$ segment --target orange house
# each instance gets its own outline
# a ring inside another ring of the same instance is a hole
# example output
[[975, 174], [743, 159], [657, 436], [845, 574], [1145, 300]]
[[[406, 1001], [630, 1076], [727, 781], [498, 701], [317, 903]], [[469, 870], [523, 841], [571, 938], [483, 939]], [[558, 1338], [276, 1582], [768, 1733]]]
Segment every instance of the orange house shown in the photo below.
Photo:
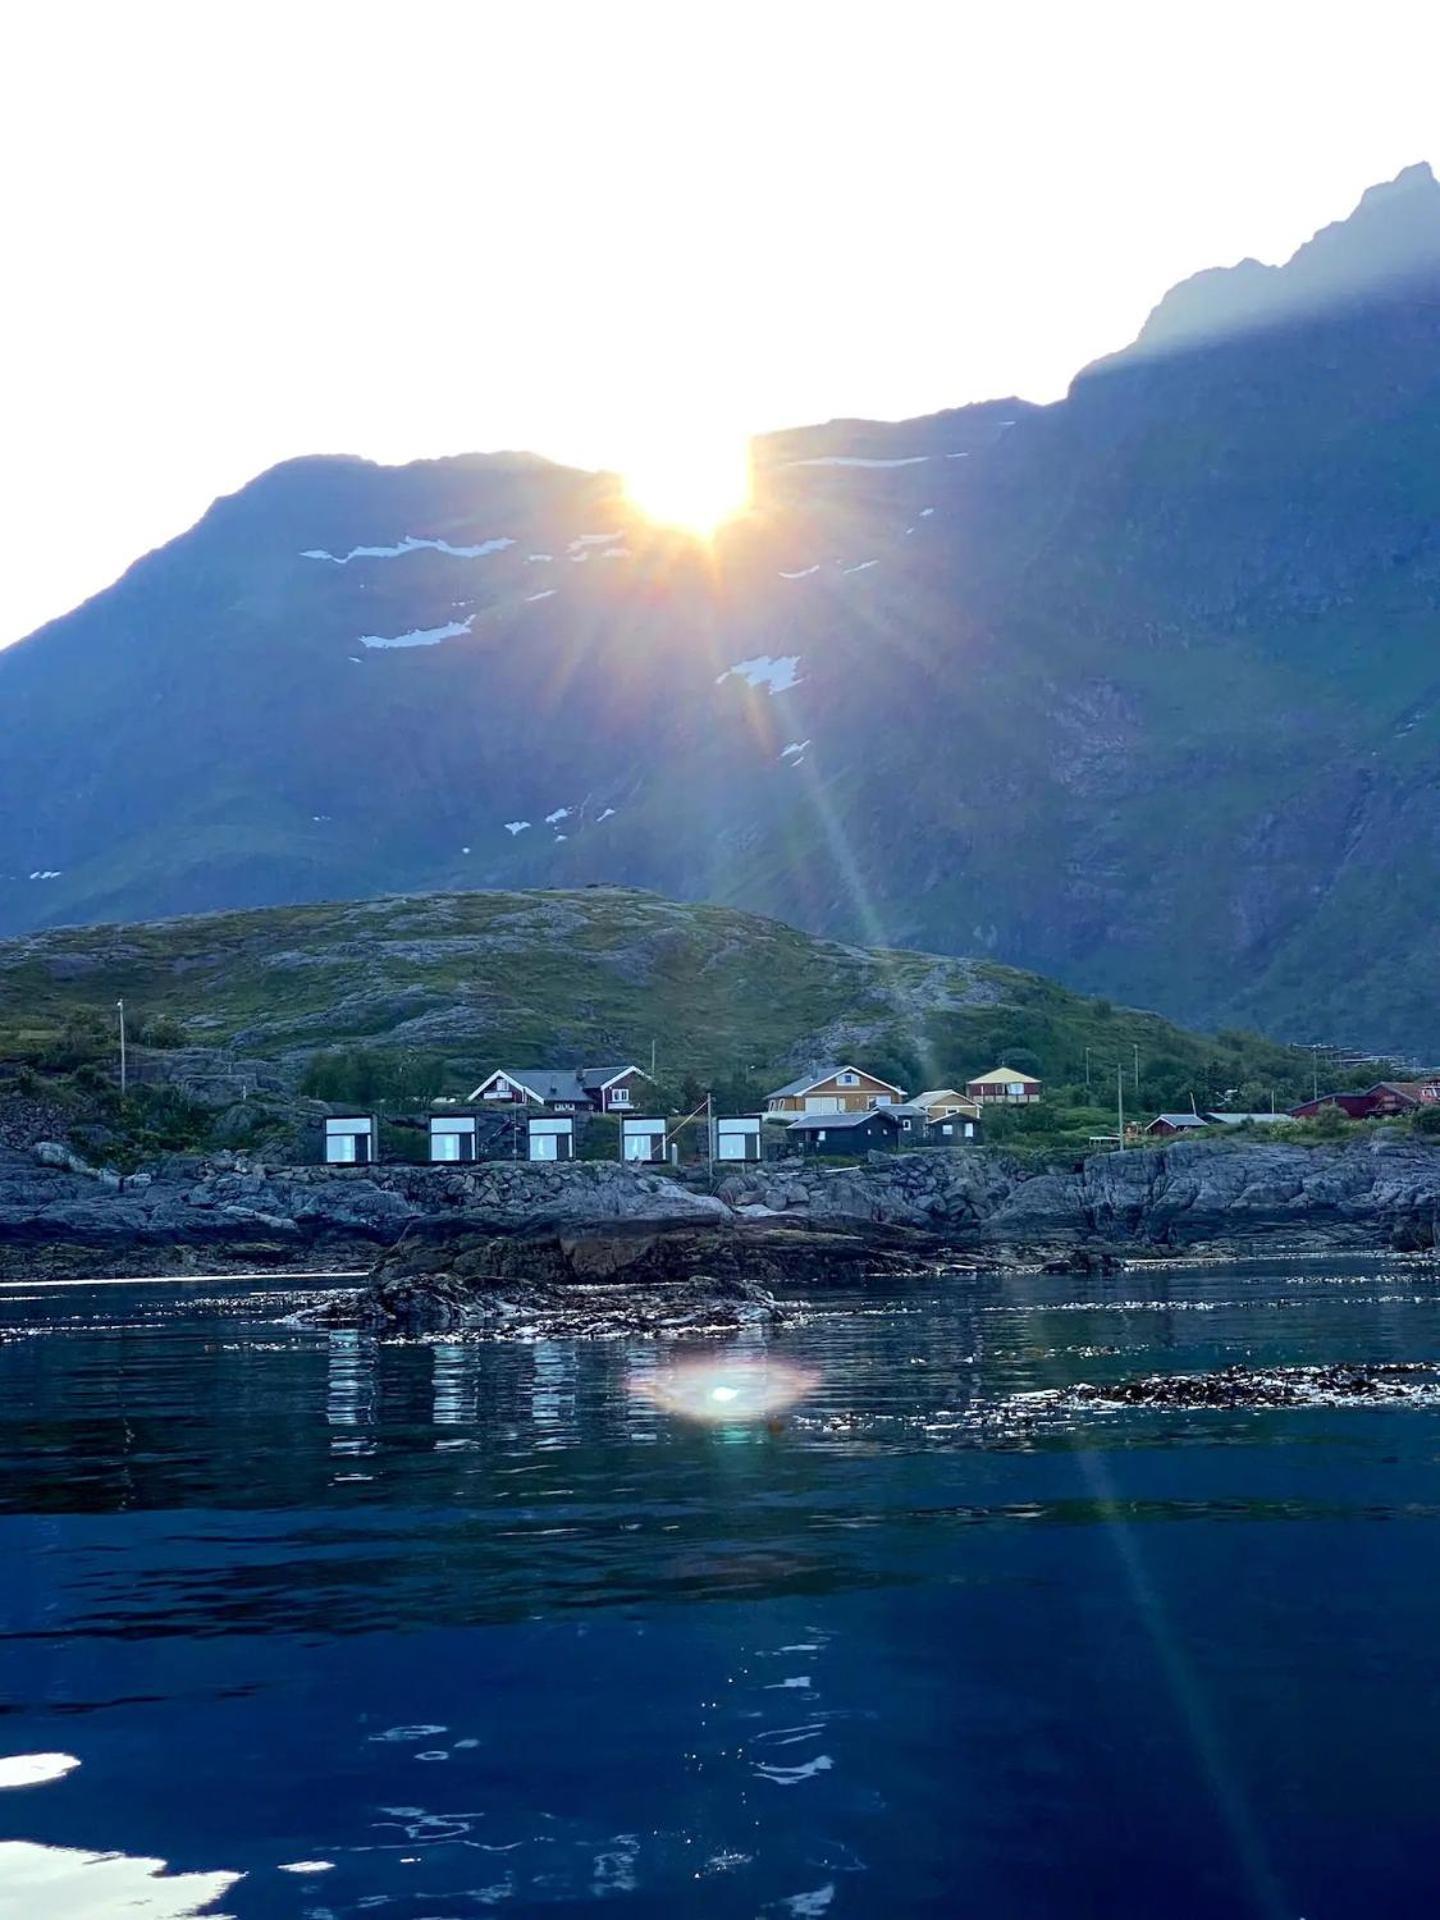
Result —
[[802, 1115], [828, 1113], [855, 1113], [903, 1102], [906, 1096], [904, 1090], [850, 1064], [821, 1068], [798, 1078], [767, 1096], [767, 1112], [778, 1115]]

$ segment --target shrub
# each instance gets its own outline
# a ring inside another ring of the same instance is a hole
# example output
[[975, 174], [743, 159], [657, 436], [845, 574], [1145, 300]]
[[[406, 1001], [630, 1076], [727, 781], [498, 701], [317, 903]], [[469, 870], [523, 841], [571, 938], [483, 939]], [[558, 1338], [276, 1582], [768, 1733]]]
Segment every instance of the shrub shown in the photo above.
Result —
[[168, 1015], [161, 1014], [150, 1017], [140, 1027], [138, 1038], [139, 1044], [156, 1049], [182, 1048], [188, 1041], [186, 1031], [179, 1021]]
[[1411, 1125], [1415, 1131], [1428, 1136], [1440, 1135], [1440, 1104], [1426, 1104], [1415, 1111], [1411, 1120]]

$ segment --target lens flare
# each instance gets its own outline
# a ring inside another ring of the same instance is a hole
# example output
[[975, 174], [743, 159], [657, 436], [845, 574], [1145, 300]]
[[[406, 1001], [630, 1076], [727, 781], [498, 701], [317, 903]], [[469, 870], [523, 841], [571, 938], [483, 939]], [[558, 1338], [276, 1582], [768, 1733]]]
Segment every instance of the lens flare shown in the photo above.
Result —
[[818, 1373], [778, 1360], [713, 1356], [668, 1367], [653, 1375], [631, 1376], [630, 1392], [681, 1418], [714, 1424], [768, 1419], [810, 1393], [818, 1383]]

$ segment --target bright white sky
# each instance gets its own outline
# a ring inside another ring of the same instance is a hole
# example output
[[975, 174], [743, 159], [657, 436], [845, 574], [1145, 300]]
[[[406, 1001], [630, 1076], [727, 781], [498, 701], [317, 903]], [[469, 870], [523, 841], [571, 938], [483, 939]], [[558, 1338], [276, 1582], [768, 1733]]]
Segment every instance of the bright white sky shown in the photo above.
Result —
[[521, 0], [48, 0], [0, 9], [0, 257], [6, 291], [0, 350], [0, 644], [69, 608], [269, 464], [302, 452], [354, 452], [385, 460], [512, 446], [621, 470], [670, 435], [760, 429], [847, 414], [900, 416], [1001, 394], [1056, 397], [1080, 364], [1130, 339], [1165, 287], [1206, 264], [1282, 257], [1376, 181], [1440, 152], [1440, 11], [1431, 4], [1144, 0]]

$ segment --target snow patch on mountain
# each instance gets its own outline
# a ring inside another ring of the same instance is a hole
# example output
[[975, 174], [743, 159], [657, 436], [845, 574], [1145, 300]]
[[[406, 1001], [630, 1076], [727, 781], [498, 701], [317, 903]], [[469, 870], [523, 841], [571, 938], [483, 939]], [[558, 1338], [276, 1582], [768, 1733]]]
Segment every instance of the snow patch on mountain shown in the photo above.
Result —
[[513, 837], [530, 828], [531, 822], [524, 820], [515, 820], [504, 823], [505, 830]]
[[358, 559], [398, 557], [408, 553], [428, 549], [458, 558], [478, 558], [513, 547], [515, 543], [511, 537], [501, 537], [466, 546], [457, 546], [443, 539], [419, 538], [407, 535], [398, 544], [387, 546], [357, 546], [344, 555], [336, 555], [322, 549], [303, 550], [300, 557], [345, 566]]
[[767, 686], [772, 696], [789, 690], [799, 683], [800, 655], [776, 657], [760, 655], [734, 664], [715, 678], [718, 686], [733, 676], [744, 680], [751, 688]]
[[360, 636], [357, 643], [369, 649], [395, 649], [430, 646], [438, 644], [448, 639], [468, 634], [472, 627], [474, 615], [470, 614], [464, 621], [451, 623], [431, 629], [418, 629], [396, 636]]
[[544, 600], [554, 595], [558, 590], [552, 588], [538, 591], [525, 596], [527, 603], [532, 603]]
[[806, 578], [818, 573], [820, 569], [820, 563], [816, 563], [808, 567], [795, 571], [780, 570], [779, 576], [783, 579], [793, 580]]
[[872, 568], [878, 564], [877, 560], [872, 559], [842, 568], [845, 574], [854, 574]]
[[926, 463], [933, 457], [927, 454], [892, 458], [871, 458], [852, 456], [818, 456], [795, 460], [783, 463], [788, 466], [834, 467], [874, 469], [891, 469]]
[[571, 815], [572, 809], [563, 805], [544, 817], [547, 824], [554, 826]]
[[803, 741], [793, 741], [785, 746], [778, 757], [782, 760], [801, 756], [810, 745], [811, 741], [807, 739]]

